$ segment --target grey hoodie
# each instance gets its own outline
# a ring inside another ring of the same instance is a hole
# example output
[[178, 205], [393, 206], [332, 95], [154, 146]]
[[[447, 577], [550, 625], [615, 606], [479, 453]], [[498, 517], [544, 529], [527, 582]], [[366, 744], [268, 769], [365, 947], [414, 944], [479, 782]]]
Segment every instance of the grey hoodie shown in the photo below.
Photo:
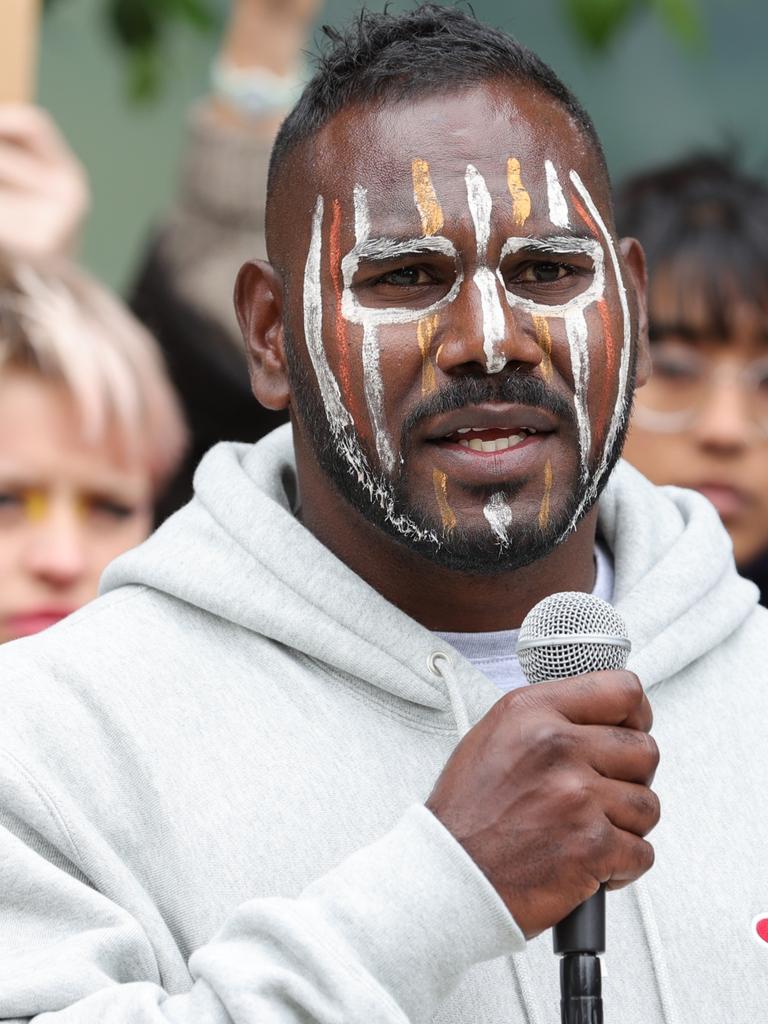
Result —
[[[0, 1020], [25, 1021], [42, 1013], [41, 1024], [398, 1024], [434, 1020], [443, 1024], [543, 1024], [559, 1019], [558, 969], [547, 933], [527, 944], [497, 894], [460, 846], [422, 805], [458, 738], [499, 696], [484, 675], [367, 586], [306, 531], [290, 512], [294, 482], [290, 436], [284, 427], [254, 447], [218, 445], [198, 469], [195, 499], [142, 546], [113, 563], [105, 576], [105, 595], [47, 633], [0, 650]], [[757, 941], [752, 919], [768, 912], [767, 612], [756, 605], [756, 588], [736, 576], [727, 537], [707, 502], [686, 491], [657, 489], [622, 464], [601, 500], [601, 530], [615, 560], [615, 598], [634, 642], [631, 664], [649, 691], [662, 758], [654, 787], [662, 800], [662, 821], [653, 834], [657, 864], [639, 883], [609, 895], [605, 998], [608, 1024], [751, 1024], [765, 1018], [768, 1004], [768, 945]]]

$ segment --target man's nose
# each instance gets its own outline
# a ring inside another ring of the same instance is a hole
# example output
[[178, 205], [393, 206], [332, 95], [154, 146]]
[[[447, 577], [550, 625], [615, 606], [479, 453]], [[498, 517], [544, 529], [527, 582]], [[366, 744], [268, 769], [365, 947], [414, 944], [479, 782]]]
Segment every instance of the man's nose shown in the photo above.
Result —
[[63, 502], [52, 502], [45, 517], [34, 526], [25, 551], [25, 563], [27, 571], [40, 580], [61, 588], [73, 585], [79, 581], [87, 571], [87, 541], [86, 528], [75, 506]]
[[728, 452], [737, 452], [749, 446], [756, 435], [756, 426], [751, 415], [747, 398], [743, 388], [734, 380], [720, 380], [713, 383], [710, 391], [693, 428], [694, 435], [701, 446], [713, 451]]
[[495, 374], [509, 367], [530, 370], [540, 365], [545, 353], [537, 341], [532, 318], [522, 316], [509, 305], [497, 277], [490, 269], [482, 268], [464, 282], [459, 294], [447, 313], [440, 316], [444, 325], [443, 338], [437, 340], [436, 365], [444, 373]]

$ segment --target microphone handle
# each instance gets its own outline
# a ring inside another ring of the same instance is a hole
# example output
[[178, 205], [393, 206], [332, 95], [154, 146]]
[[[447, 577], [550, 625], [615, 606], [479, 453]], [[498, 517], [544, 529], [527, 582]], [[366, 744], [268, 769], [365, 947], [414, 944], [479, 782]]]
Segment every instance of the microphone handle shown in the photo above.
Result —
[[561, 956], [560, 968], [561, 996], [561, 1024], [603, 1024], [603, 1009], [601, 989], [601, 969], [598, 954], [605, 951], [605, 887], [601, 886], [597, 893], [576, 908], [553, 928], [553, 943], [555, 953]]

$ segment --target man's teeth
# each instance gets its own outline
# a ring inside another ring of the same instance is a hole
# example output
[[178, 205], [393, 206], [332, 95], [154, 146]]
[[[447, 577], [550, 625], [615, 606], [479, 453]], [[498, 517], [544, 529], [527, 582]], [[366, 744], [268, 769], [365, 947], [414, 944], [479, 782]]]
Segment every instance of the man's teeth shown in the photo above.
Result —
[[471, 449], [476, 451], [491, 452], [503, 451], [518, 444], [530, 435], [524, 434], [516, 434], [500, 438], [496, 440], [485, 441], [475, 438], [470, 440], [462, 438], [457, 441], [459, 446]]
[[[460, 437], [456, 442], [459, 446], [473, 450], [489, 453], [505, 450], [518, 444], [537, 431], [532, 428], [526, 428], [521, 432], [511, 434], [491, 440], [484, 440], [477, 437], [470, 438]], [[474, 432], [479, 433], [484, 429], [468, 427], [457, 429], [456, 434], [465, 435]]]

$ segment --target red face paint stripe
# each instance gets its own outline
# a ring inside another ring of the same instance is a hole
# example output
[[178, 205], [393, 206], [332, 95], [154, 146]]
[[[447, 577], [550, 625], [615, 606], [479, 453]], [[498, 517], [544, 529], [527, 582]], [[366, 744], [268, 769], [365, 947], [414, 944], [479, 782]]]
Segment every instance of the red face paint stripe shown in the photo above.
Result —
[[330, 231], [330, 261], [336, 304], [336, 318], [335, 328], [339, 358], [339, 379], [343, 399], [347, 409], [355, 420], [359, 422], [353, 406], [347, 322], [342, 313], [343, 280], [341, 266], [342, 259], [341, 250], [341, 225], [342, 213], [340, 200], [334, 199], [332, 206], [332, 217]]

